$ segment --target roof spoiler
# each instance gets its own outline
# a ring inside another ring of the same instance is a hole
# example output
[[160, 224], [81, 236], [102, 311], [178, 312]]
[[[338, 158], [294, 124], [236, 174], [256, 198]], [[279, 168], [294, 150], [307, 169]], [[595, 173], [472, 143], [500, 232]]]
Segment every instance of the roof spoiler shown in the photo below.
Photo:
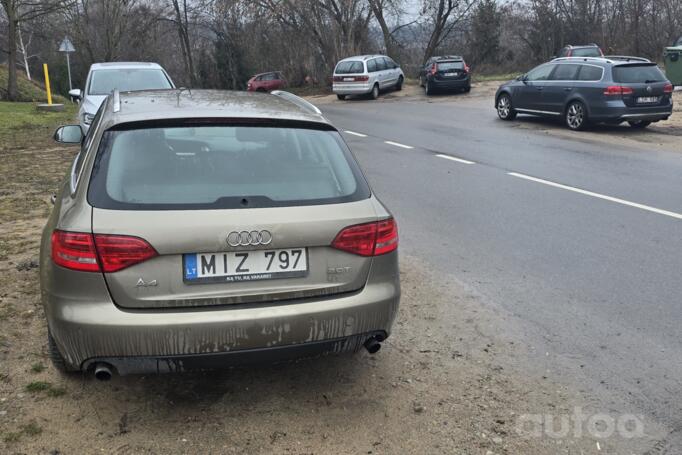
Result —
[[274, 90], [270, 94], [277, 96], [290, 102], [312, 113], [316, 114], [321, 115], [322, 113], [316, 106], [304, 99], [292, 93], [286, 91], [278, 90]]

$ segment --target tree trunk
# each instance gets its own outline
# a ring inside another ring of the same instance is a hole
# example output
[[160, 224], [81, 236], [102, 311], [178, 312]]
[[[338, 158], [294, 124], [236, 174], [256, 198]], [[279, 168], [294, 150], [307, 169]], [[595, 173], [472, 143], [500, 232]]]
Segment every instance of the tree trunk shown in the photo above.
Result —
[[8, 16], [8, 74], [7, 97], [7, 101], [18, 101], [17, 71], [17, 30], [18, 22], [15, 17], [15, 11], [9, 7], [6, 12]]
[[[17, 30], [19, 46], [21, 50], [23, 60], [23, 64], [28, 80], [30, 81], [32, 80], [30, 70], [28, 59], [28, 50], [25, 45], [21, 31], [19, 26]], [[29, 45], [31, 41], [31, 39], [29, 36]]]
[[383, 14], [383, 8], [381, 4], [376, 0], [370, 0], [370, 6], [372, 11], [381, 29], [383, 35], [386, 53], [386, 55], [395, 59], [397, 58], [396, 51], [396, 44]]

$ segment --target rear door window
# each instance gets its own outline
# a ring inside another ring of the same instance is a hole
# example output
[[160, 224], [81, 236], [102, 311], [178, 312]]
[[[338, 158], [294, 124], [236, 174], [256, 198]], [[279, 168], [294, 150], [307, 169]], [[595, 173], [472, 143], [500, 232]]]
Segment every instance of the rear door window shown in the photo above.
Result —
[[656, 64], [638, 64], [636, 65], [621, 65], [613, 67], [613, 76], [614, 82], [625, 83], [647, 83], [662, 82], [667, 80]]
[[578, 75], [578, 80], [583, 81], [598, 81], [602, 79], [603, 69], [599, 67], [590, 65], [581, 65], [580, 71]]
[[377, 71], [377, 66], [376, 59], [371, 59], [367, 61], [367, 71], [371, 73]]
[[597, 47], [587, 47], [585, 48], [576, 48], [572, 50], [571, 56], [576, 57], [601, 57], [602, 55], [600, 51]]
[[369, 190], [354, 160], [337, 132], [317, 129], [241, 125], [237, 126], [200, 126], [112, 130], [105, 132], [92, 173], [88, 199], [93, 207], [124, 210], [204, 209], [292, 206], [349, 202], [369, 197]]
[[464, 68], [464, 63], [460, 61], [459, 62], [455, 61], [456, 62], [438, 62], [437, 65], [439, 71], [458, 70], [463, 70]]
[[336, 68], [335, 73], [338, 74], [345, 74], [364, 73], [364, 66], [362, 61], [345, 61], [339, 63]]
[[387, 67], [385, 59], [381, 58], [377, 58], [376, 60], [377, 64], [377, 71], [382, 71], [387, 69]]
[[572, 81], [576, 79], [579, 68], [580, 68], [578, 64], [559, 64], [551, 75], [549, 80], [558, 81]]

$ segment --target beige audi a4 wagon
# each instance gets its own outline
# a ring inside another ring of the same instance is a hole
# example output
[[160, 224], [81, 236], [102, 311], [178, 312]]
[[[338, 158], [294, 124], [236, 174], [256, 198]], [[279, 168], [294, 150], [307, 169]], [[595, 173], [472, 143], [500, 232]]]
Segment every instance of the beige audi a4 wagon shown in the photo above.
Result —
[[364, 347], [374, 354], [390, 333], [399, 306], [398, 235], [396, 221], [373, 193], [339, 132], [308, 102], [287, 92], [260, 93], [182, 90], [113, 93], [104, 101], [84, 138], [78, 125], [63, 126], [54, 133], [57, 142], [80, 144], [80, 151], [54, 200], [54, 207], [44, 230], [41, 247], [41, 291], [48, 327], [49, 353], [56, 367], [63, 371], [93, 371], [98, 379], [108, 379], [115, 374], [182, 371], [256, 362], [273, 362], [330, 353], [354, 352]]

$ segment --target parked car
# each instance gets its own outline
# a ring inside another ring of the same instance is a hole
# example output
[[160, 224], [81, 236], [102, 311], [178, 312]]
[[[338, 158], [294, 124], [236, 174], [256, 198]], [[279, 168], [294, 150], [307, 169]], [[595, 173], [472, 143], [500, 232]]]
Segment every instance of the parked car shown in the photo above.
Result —
[[[48, 324], [49, 353], [57, 369], [93, 371], [99, 380], [126, 373], [176, 371], [259, 361], [276, 361], [329, 352], [349, 352], [365, 347], [373, 354], [389, 334], [399, 306], [398, 234], [396, 221], [373, 193], [341, 135], [312, 104], [287, 92], [270, 93], [168, 90], [114, 94], [103, 103], [58, 196], [43, 233], [40, 254], [42, 300]], [[82, 143], [81, 130], [77, 124], [58, 128], [54, 138], [61, 143]]]
[[437, 56], [429, 58], [420, 71], [419, 78], [419, 82], [420, 86], [425, 88], [425, 92], [427, 96], [432, 94], [437, 91], [458, 91], [467, 92], [471, 90], [470, 69], [461, 56]]
[[87, 133], [97, 111], [103, 101], [113, 90], [117, 89], [122, 92], [127, 91], [158, 89], [167, 89], [175, 87], [170, 77], [162, 67], [155, 63], [133, 62], [112, 62], [110, 63], [98, 63], [91, 65], [84, 90], [76, 89], [69, 90], [69, 95], [80, 102], [78, 114], [78, 119], [84, 133]]
[[247, 83], [247, 91], [269, 92], [273, 90], [281, 90], [287, 86], [287, 81], [279, 71], [274, 71], [272, 72], [262, 73], [253, 76]]
[[557, 59], [539, 66], [514, 80], [501, 85], [496, 92], [495, 105], [499, 117], [504, 120], [512, 120], [519, 113], [563, 118], [569, 129], [580, 130], [592, 122], [618, 124], [626, 121], [634, 128], [644, 128], [653, 122], [667, 119], [672, 113], [673, 104], [672, 97], [673, 87], [655, 63], [638, 60], [570, 57]]
[[391, 88], [401, 91], [404, 80], [404, 75], [399, 65], [389, 57], [381, 55], [363, 55], [344, 59], [337, 63], [333, 75], [333, 91], [337, 96], [339, 100], [343, 100], [349, 95], [370, 95], [372, 99], [378, 98], [380, 91]]
[[604, 56], [604, 55], [600, 47], [596, 44], [592, 43], [593, 44], [581, 45], [568, 45], [564, 47], [560, 50], [556, 56], [556, 58], [567, 57], [600, 57]]

